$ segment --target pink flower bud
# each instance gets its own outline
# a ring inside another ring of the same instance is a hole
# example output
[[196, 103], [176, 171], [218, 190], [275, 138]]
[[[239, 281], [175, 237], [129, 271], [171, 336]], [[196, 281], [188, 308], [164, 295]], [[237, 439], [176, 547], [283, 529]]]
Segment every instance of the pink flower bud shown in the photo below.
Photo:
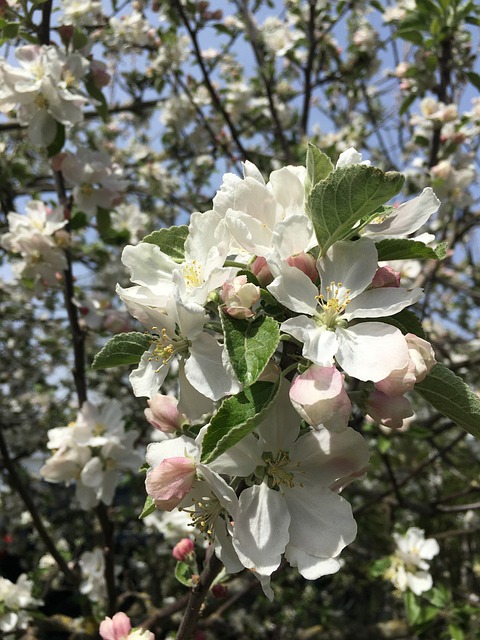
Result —
[[118, 612], [112, 617], [114, 618], [106, 617], [100, 624], [99, 633], [103, 640], [126, 640], [131, 630], [131, 625], [129, 617], [124, 612]]
[[170, 433], [174, 432], [181, 427], [183, 423], [188, 421], [186, 416], [178, 411], [178, 401], [175, 397], [157, 394], [154, 397], [148, 400], [149, 407], [144, 410], [146, 419], [156, 428], [163, 432]]
[[58, 28], [58, 32], [61, 38], [61, 39], [64, 44], [68, 44], [71, 40], [73, 36], [74, 30], [74, 29], [73, 25], [60, 25]]
[[67, 156], [68, 154], [64, 152], [58, 154], [53, 157], [51, 161], [51, 165], [54, 171], [61, 171], [62, 169], [62, 164], [64, 160]]
[[307, 371], [296, 378], [290, 388], [290, 399], [294, 407], [304, 420], [314, 427], [322, 425], [331, 430], [337, 432], [343, 431], [347, 426], [351, 410], [351, 403], [344, 388], [344, 377], [334, 366], [328, 367], [322, 367], [313, 364]]
[[303, 252], [293, 255], [287, 258], [286, 262], [291, 266], [297, 268], [304, 273], [315, 283], [318, 278], [318, 273], [315, 258], [310, 254]]
[[402, 396], [408, 391], [412, 390], [415, 384], [422, 381], [428, 374], [436, 362], [433, 350], [430, 344], [426, 341], [413, 334], [408, 334], [404, 336], [407, 343], [409, 358], [408, 364], [402, 369], [393, 370], [386, 378], [374, 384], [376, 389], [391, 397]]
[[222, 599], [226, 597], [227, 596], [229, 591], [227, 586], [223, 584], [216, 584], [211, 587], [211, 592], [214, 598], [218, 599]]
[[183, 538], [176, 544], [172, 551], [173, 557], [178, 561], [185, 561], [189, 555], [193, 553], [194, 549], [194, 544], [192, 540], [188, 538]]
[[157, 508], [166, 511], [170, 511], [177, 507], [191, 489], [195, 478], [196, 469], [195, 462], [191, 459], [183, 457], [174, 457], [164, 459], [158, 466], [148, 472], [145, 483], [147, 493], [151, 496]]
[[264, 287], [273, 282], [274, 277], [271, 273], [266, 261], [264, 257], [258, 256], [252, 264], [250, 268], [252, 272], [256, 277], [261, 286]]
[[106, 66], [103, 62], [96, 60], [92, 60], [90, 66], [91, 71], [93, 78], [94, 84], [96, 88], [101, 89], [106, 86], [110, 83], [111, 77], [107, 70]]
[[390, 428], [401, 428], [403, 424], [403, 420], [414, 415], [409, 401], [406, 397], [402, 396], [391, 397], [377, 390], [371, 393], [367, 402], [367, 414], [375, 421]]
[[378, 267], [370, 286], [373, 288], [399, 287], [401, 274], [395, 271], [389, 266]]
[[245, 274], [234, 278], [233, 282], [224, 282], [222, 289], [222, 299], [226, 306], [226, 312], [233, 317], [243, 319], [252, 317], [254, 315], [251, 308], [260, 298], [260, 288], [252, 283], [248, 283]]
[[415, 371], [416, 383], [420, 382], [425, 379], [428, 374], [436, 363], [435, 355], [430, 343], [413, 334], [410, 333], [405, 335], [408, 346], [410, 360], [414, 363]]

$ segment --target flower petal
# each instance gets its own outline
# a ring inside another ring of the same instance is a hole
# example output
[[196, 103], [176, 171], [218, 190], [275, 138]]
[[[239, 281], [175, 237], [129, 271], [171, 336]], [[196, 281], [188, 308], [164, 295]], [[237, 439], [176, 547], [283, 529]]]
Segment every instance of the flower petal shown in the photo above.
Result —
[[270, 489], [265, 482], [246, 489], [241, 493], [239, 501], [239, 513], [234, 525], [234, 532], [233, 543], [239, 557], [244, 566], [263, 575], [271, 575], [280, 564], [281, 558], [289, 539], [288, 529], [290, 522], [290, 517], [285, 505], [285, 501], [280, 492]]
[[374, 322], [366, 322], [344, 329], [338, 328], [336, 332], [338, 339], [338, 350], [336, 356], [337, 361], [346, 373], [360, 380], [377, 382], [387, 377], [392, 370], [402, 368], [408, 364], [408, 349], [406, 340], [398, 329], [386, 324]]

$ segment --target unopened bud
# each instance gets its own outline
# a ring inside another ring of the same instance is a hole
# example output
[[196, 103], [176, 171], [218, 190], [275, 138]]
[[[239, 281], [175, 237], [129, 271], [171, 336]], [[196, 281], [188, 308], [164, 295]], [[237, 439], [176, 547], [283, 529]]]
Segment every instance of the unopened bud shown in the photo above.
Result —
[[317, 282], [318, 277], [318, 273], [315, 259], [312, 255], [304, 252], [293, 255], [287, 258], [287, 263], [291, 266], [297, 268], [308, 276], [313, 283]]
[[251, 308], [260, 298], [260, 288], [252, 283], [248, 283], [245, 274], [234, 278], [233, 282], [227, 282], [223, 284], [222, 291], [222, 298], [226, 307], [226, 312], [233, 317], [243, 319], [249, 318], [254, 315]]
[[252, 272], [256, 277], [261, 286], [264, 287], [271, 283], [274, 278], [272, 274], [264, 257], [259, 256], [255, 260], [250, 267]]
[[193, 553], [194, 549], [194, 545], [193, 541], [189, 538], [183, 538], [176, 544], [172, 551], [173, 557], [178, 561], [184, 561]]
[[228, 594], [228, 588], [226, 585], [220, 584], [216, 584], [212, 586], [211, 591], [213, 597], [217, 599], [221, 599], [225, 598]]
[[175, 397], [160, 394], [156, 394], [154, 397], [148, 400], [149, 407], [144, 410], [146, 419], [157, 429], [163, 432], [170, 433], [174, 432], [180, 428], [184, 422], [188, 421], [186, 416], [178, 411], [178, 401]]
[[401, 428], [405, 419], [413, 415], [413, 411], [409, 400], [404, 396], [389, 396], [377, 390], [371, 393], [367, 402], [367, 412], [370, 417], [377, 422], [390, 428]]
[[384, 266], [378, 268], [373, 279], [371, 284], [371, 288], [380, 288], [393, 287], [398, 288], [400, 285], [400, 279], [401, 273], [394, 271], [390, 266]]

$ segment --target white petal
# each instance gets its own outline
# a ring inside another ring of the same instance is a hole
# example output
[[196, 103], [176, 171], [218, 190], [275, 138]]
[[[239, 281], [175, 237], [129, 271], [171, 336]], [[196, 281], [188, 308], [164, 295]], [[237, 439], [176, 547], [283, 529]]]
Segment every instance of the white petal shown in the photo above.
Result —
[[291, 566], [297, 567], [300, 574], [305, 578], [309, 580], [315, 580], [323, 576], [335, 573], [340, 569], [341, 565], [337, 559], [333, 558], [320, 558], [309, 554], [290, 543], [286, 546], [285, 556]]
[[283, 497], [280, 492], [271, 489], [263, 483], [246, 489], [241, 493], [239, 501], [239, 511], [234, 526], [234, 546], [241, 561], [245, 567], [264, 575], [271, 575], [280, 564], [282, 555], [289, 540], [288, 529], [290, 522], [290, 517]]
[[419, 229], [438, 209], [441, 204], [431, 188], [427, 186], [420, 195], [407, 202], [402, 204], [395, 210], [383, 221], [377, 224], [370, 224], [365, 227], [364, 234], [376, 240], [387, 238], [404, 237]]
[[344, 316], [347, 320], [351, 320], [355, 318], [366, 318], [387, 317], [392, 315], [415, 303], [423, 297], [423, 290], [418, 287], [410, 291], [402, 288], [390, 287], [385, 288], [371, 289], [363, 292], [349, 303]]
[[378, 254], [374, 242], [365, 237], [355, 241], [344, 241], [336, 242], [328, 251], [325, 257], [318, 261], [318, 268], [321, 279], [321, 292], [327, 300], [329, 296], [326, 288], [333, 282], [336, 286], [341, 282], [339, 301], [343, 302], [348, 290], [348, 298], [353, 299], [370, 285], [377, 269]]
[[338, 339], [338, 350], [336, 356], [337, 361], [348, 374], [360, 380], [377, 382], [384, 379], [395, 369], [401, 369], [408, 364], [408, 349], [406, 340], [398, 329], [386, 324], [375, 322], [366, 322], [344, 329], [337, 328], [336, 334]]
[[178, 376], [180, 391], [178, 407], [178, 411], [186, 415], [191, 422], [198, 420], [205, 414], [213, 413], [213, 404], [212, 400], [206, 397], [194, 388], [186, 378], [183, 359], [180, 364]]
[[356, 151], [352, 146], [345, 151], [340, 154], [336, 164], [336, 168], [338, 168], [350, 165], [358, 164], [362, 162], [362, 154]]
[[307, 553], [319, 557], [328, 558], [337, 556], [345, 546], [355, 539], [357, 530], [350, 504], [340, 496], [327, 488], [323, 488], [305, 478], [302, 482], [303, 486], [297, 484], [291, 489], [285, 490], [285, 499], [290, 513], [291, 519], [289, 531], [291, 543]]
[[92, 457], [86, 464], [83, 468], [80, 475], [81, 481], [84, 485], [91, 488], [95, 488], [102, 484], [103, 476], [103, 465], [101, 460], [97, 457]]
[[365, 467], [369, 459], [369, 448], [363, 437], [351, 428], [347, 428], [341, 432], [332, 432], [326, 429], [315, 430], [301, 436], [290, 449], [290, 456], [292, 461], [297, 461], [301, 465], [302, 475], [314, 485], [328, 487], [340, 478], [348, 476], [361, 470]]
[[422, 593], [430, 590], [433, 585], [433, 581], [432, 577], [429, 573], [421, 571], [414, 574], [407, 571], [406, 576], [407, 585], [410, 590], [417, 595], [421, 595]]
[[160, 364], [156, 359], [152, 358], [153, 350], [156, 347], [153, 344], [149, 351], [145, 352], [142, 357], [137, 368], [131, 372], [129, 379], [135, 396], [152, 398], [159, 390], [165, 379], [169, 369], [169, 364]]
[[281, 330], [304, 343], [302, 354], [316, 364], [323, 366], [329, 366], [333, 364], [333, 358], [337, 351], [338, 346], [336, 333], [317, 326], [314, 320], [305, 316], [299, 316], [285, 321], [281, 326]]
[[185, 375], [194, 388], [207, 397], [215, 401], [227, 395], [235, 394], [240, 391], [240, 386], [233, 374], [225, 365], [223, 355], [223, 348], [211, 335], [201, 332], [195, 339], [190, 349], [190, 355], [185, 363]]
[[298, 313], [304, 313], [310, 315], [314, 315], [316, 311], [317, 305], [316, 297], [319, 293], [317, 288], [306, 274], [296, 268], [289, 267], [284, 269], [282, 275], [276, 278], [267, 288], [281, 304]]
[[161, 293], [166, 289], [171, 289], [171, 276], [173, 269], [179, 267], [170, 257], [162, 252], [159, 246], [145, 242], [141, 242], [136, 245], [127, 245], [122, 252], [122, 262], [128, 268], [132, 282], [148, 287], [151, 291]]
[[229, 209], [225, 218], [229, 231], [240, 247], [251, 254], [263, 256], [267, 254], [271, 249], [271, 244], [272, 228], [259, 220], [241, 211], [233, 210]]
[[272, 236], [272, 246], [276, 248], [282, 260], [284, 260], [291, 256], [302, 252], [306, 252], [317, 244], [310, 219], [304, 214], [294, 214], [276, 224]]

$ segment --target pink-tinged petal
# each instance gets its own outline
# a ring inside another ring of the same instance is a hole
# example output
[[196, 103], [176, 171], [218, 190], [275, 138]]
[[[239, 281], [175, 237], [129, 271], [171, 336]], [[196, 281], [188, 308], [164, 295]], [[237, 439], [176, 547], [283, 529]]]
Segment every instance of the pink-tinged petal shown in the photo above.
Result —
[[146, 419], [156, 428], [167, 433], [172, 433], [179, 429], [183, 423], [188, 422], [187, 417], [178, 411], [178, 401], [175, 397], [157, 394], [148, 400], [149, 407], [144, 410]]
[[408, 363], [408, 350], [405, 338], [397, 328], [382, 323], [372, 322], [366, 322], [344, 329], [338, 328], [336, 332], [339, 346], [336, 356], [337, 361], [346, 373], [360, 380], [377, 382], [387, 377], [392, 370], [404, 368]]
[[401, 273], [396, 271], [388, 266], [384, 266], [378, 268], [372, 281], [371, 286], [372, 288], [399, 287], [400, 283]]
[[296, 378], [290, 388], [290, 399], [297, 412], [312, 426], [322, 425], [328, 429], [339, 431], [346, 429], [351, 410], [351, 403], [344, 387], [344, 376], [334, 367], [320, 367], [314, 364], [304, 373]]
[[191, 489], [195, 478], [196, 468], [195, 462], [188, 458], [175, 457], [163, 460], [158, 466], [148, 472], [145, 483], [147, 492], [152, 498], [157, 508], [168, 511], [170, 511], [178, 505], [188, 493]]
[[390, 428], [402, 428], [404, 419], [411, 417], [414, 413], [408, 399], [401, 395], [392, 397], [385, 394], [378, 390], [374, 390], [370, 395], [367, 402], [366, 409], [368, 414], [372, 419], [381, 424]]
[[411, 291], [401, 288], [388, 287], [368, 290], [362, 293], [348, 304], [344, 317], [349, 321], [355, 318], [374, 318], [387, 317], [395, 314], [407, 307], [415, 303], [423, 297], [423, 290], [420, 288], [416, 288]]
[[234, 524], [233, 543], [239, 558], [245, 567], [264, 575], [271, 575], [280, 564], [282, 555], [289, 540], [288, 528], [290, 523], [290, 516], [286, 507], [284, 498], [280, 492], [269, 488], [266, 482], [246, 489], [241, 493], [239, 501], [239, 512]]
[[100, 624], [99, 632], [103, 640], [126, 640], [131, 630], [131, 625], [129, 617], [124, 612], [118, 612], [112, 618], [106, 617]]
[[287, 560], [292, 567], [297, 567], [300, 574], [306, 579], [311, 580], [315, 580], [323, 576], [330, 575], [337, 572], [341, 566], [340, 562], [334, 558], [320, 558], [309, 554], [290, 543], [286, 546], [285, 555]]
[[362, 238], [356, 241], [341, 241], [334, 244], [323, 258], [318, 261], [318, 268], [321, 279], [321, 293], [328, 299], [327, 287], [330, 287], [332, 282], [337, 286], [341, 283], [339, 299], [341, 303], [348, 296], [352, 300], [370, 285], [377, 269], [378, 254], [374, 242], [366, 238]]
[[380, 223], [376, 224], [370, 224], [365, 227], [364, 233], [370, 237], [378, 240], [386, 238], [404, 237], [416, 231], [428, 220], [430, 216], [436, 212], [441, 204], [431, 188], [427, 186], [420, 195], [407, 202], [402, 204], [396, 209], [384, 220]]

